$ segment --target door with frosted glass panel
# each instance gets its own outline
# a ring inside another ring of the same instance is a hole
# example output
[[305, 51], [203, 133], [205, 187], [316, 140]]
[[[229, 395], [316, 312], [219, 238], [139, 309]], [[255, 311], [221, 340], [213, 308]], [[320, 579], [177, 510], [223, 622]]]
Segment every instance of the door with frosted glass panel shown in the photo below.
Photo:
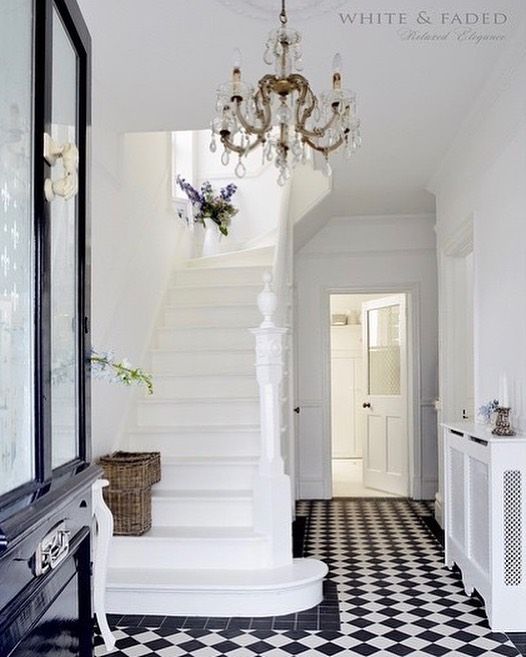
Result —
[[365, 486], [397, 495], [408, 495], [407, 388], [406, 295], [392, 295], [385, 298], [364, 303], [362, 307], [363, 327], [364, 396], [362, 406], [366, 416], [363, 452], [363, 480]]
[[90, 551], [92, 524], [91, 487], [101, 470], [90, 463], [89, 426], [89, 338], [89, 268], [87, 207], [88, 135], [90, 117], [90, 38], [76, 0], [0, 0], [0, 612], [0, 657], [18, 657], [39, 653], [88, 657], [92, 655], [92, 629]]
[[0, 498], [30, 485], [35, 476], [33, 360], [34, 354], [34, 324], [35, 297], [32, 283], [35, 273], [33, 227], [33, 162], [32, 43], [33, 39], [32, 28], [33, 6], [29, 0], [4, 0], [0, 5], [0, 279]]
[[90, 38], [75, 0], [1, 0], [0, 5], [0, 505], [0, 553], [5, 520], [24, 505], [32, 505], [48, 491], [64, 484], [89, 465], [89, 342], [88, 338], [89, 296], [87, 196], [88, 131], [90, 120]]
[[79, 457], [79, 401], [81, 364], [79, 360], [79, 338], [81, 319], [79, 304], [79, 254], [78, 247], [79, 201], [75, 187], [79, 185], [72, 170], [69, 190], [55, 189], [65, 178], [65, 165], [49, 151], [66, 153], [66, 149], [74, 155], [78, 146], [79, 60], [73, 41], [55, 4], [52, 6], [52, 47], [51, 120], [48, 133], [46, 159], [51, 169], [48, 181], [47, 201], [49, 206], [50, 236], [51, 368], [51, 406], [52, 468], [58, 468]]

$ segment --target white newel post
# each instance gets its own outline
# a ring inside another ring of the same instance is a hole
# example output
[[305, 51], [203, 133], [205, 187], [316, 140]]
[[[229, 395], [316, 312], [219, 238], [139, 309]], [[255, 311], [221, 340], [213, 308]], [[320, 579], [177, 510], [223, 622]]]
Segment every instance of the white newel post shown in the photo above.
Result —
[[269, 538], [271, 547], [269, 566], [274, 567], [290, 564], [292, 560], [292, 534], [291, 491], [290, 478], [285, 474], [281, 450], [281, 436], [282, 416], [281, 390], [284, 366], [284, 342], [288, 329], [275, 326], [273, 319], [277, 307], [278, 301], [271, 285], [272, 275], [267, 271], [263, 276], [264, 288], [258, 297], [258, 306], [263, 316], [263, 321], [258, 329], [251, 329], [256, 338], [256, 369], [260, 400], [261, 446], [260, 462], [254, 485], [255, 529]]

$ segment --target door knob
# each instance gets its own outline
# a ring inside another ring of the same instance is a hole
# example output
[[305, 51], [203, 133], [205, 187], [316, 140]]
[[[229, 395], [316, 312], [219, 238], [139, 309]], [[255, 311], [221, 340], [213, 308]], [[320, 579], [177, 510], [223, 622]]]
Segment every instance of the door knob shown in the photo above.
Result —
[[299, 414], [300, 412], [300, 407], [298, 407], [300, 406], [296, 407], [293, 409], [296, 414]]
[[364, 402], [362, 405], [362, 406], [364, 409], [367, 408], [371, 408], [371, 404], [368, 402]]

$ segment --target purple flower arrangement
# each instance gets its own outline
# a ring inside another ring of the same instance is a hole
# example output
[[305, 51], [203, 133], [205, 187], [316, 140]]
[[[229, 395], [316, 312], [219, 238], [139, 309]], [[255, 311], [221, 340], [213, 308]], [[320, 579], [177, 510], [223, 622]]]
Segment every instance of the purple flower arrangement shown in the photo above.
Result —
[[194, 221], [204, 225], [204, 219], [209, 218], [217, 224], [221, 233], [226, 236], [231, 222], [232, 217], [238, 213], [238, 209], [233, 206], [231, 200], [237, 190], [237, 186], [232, 183], [221, 189], [217, 195], [210, 182], [206, 180], [199, 189], [194, 188], [190, 183], [180, 176], [177, 176], [177, 183], [187, 196], [192, 204], [194, 211]]

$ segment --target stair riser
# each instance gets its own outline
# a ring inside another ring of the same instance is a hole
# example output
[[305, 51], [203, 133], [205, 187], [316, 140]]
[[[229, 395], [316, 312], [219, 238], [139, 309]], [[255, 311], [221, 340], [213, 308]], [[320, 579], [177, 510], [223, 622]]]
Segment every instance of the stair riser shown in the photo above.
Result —
[[171, 434], [150, 432], [146, 433], [137, 433], [129, 432], [128, 437], [128, 446], [130, 450], [142, 450], [147, 449], [161, 452], [162, 456], [185, 457], [220, 456], [224, 457], [233, 456], [256, 456], [259, 452], [260, 439], [259, 432], [252, 431], [231, 433], [217, 432], [190, 432], [178, 431]]
[[[128, 587], [124, 588], [111, 584], [111, 573], [106, 595], [106, 608], [108, 613], [122, 614], [199, 616], [222, 617], [227, 616], [264, 617], [284, 615], [317, 606], [323, 600], [323, 575], [317, 581], [309, 582], [290, 588], [282, 588], [278, 585], [268, 590], [259, 590], [247, 587], [231, 590], [204, 590], [200, 586], [193, 590], [147, 590]], [[236, 652], [250, 654], [250, 650], [241, 648]]]
[[239, 285], [240, 286], [201, 287], [190, 288], [174, 287], [168, 291], [167, 298], [169, 304], [178, 305], [184, 304], [197, 305], [220, 305], [241, 304], [256, 305], [257, 301], [257, 297], [262, 288], [262, 285], [255, 286]]
[[183, 463], [179, 464], [162, 464], [162, 479], [155, 487], [161, 490], [248, 490], [252, 489], [256, 468], [255, 464], [224, 464], [218, 463], [194, 464]]
[[205, 348], [214, 350], [245, 349], [254, 349], [255, 341], [254, 337], [247, 328], [236, 328], [212, 329], [201, 329], [197, 328], [189, 329], [160, 329], [157, 331], [156, 342], [159, 349], [191, 350], [199, 350]]
[[152, 522], [154, 526], [178, 526], [195, 527], [197, 518], [200, 527], [218, 527], [223, 526], [250, 527], [253, 523], [253, 516], [252, 501], [248, 499], [239, 500], [235, 499], [202, 499], [198, 498], [168, 499], [152, 497]]
[[239, 327], [248, 328], [260, 326], [262, 319], [261, 315], [256, 308], [241, 306], [243, 307], [216, 307], [210, 306], [202, 308], [194, 308], [184, 307], [178, 308], [171, 308], [166, 310], [164, 317], [166, 327]]
[[255, 402], [216, 402], [212, 401], [203, 403], [186, 402], [180, 403], [143, 401], [138, 404], [138, 426], [175, 426], [179, 427], [186, 426], [224, 424], [239, 424], [244, 425], [248, 424], [255, 425], [259, 419], [259, 404]]
[[238, 569], [259, 568], [266, 565], [266, 542], [262, 539], [221, 539], [185, 538], [153, 539], [138, 537], [114, 537], [110, 546], [109, 567], [141, 569], [145, 568], [170, 569]]
[[173, 377], [157, 377], [155, 381], [155, 393], [157, 397], [168, 399], [182, 399], [228, 397], [258, 397], [258, 387], [255, 375], [249, 376], [241, 376], [223, 377], [219, 376]]
[[205, 286], [212, 284], [222, 286], [249, 285], [259, 286], [263, 287], [262, 278], [264, 272], [268, 269], [265, 267], [234, 267], [236, 268], [194, 269], [186, 269], [175, 272], [172, 278], [172, 284], [184, 286], [186, 285]]
[[226, 375], [230, 374], [253, 375], [255, 371], [255, 353], [249, 352], [230, 353], [226, 352], [221, 353], [203, 351], [194, 353], [188, 352], [178, 352], [169, 351], [165, 352], [152, 352], [152, 366], [153, 374], [166, 374], [182, 376], [199, 375]]

